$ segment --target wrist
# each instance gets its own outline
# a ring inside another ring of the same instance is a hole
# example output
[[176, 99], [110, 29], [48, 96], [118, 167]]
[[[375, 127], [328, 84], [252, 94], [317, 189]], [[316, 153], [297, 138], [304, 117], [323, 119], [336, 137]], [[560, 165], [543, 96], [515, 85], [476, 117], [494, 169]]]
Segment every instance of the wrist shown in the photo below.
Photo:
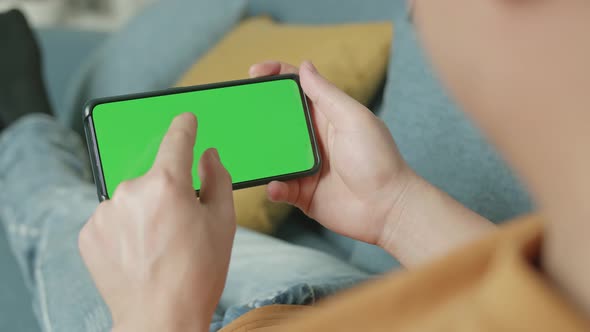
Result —
[[482, 236], [495, 228], [493, 224], [481, 216], [465, 207], [447, 194], [417, 175], [412, 181], [408, 182], [407, 187], [393, 204], [386, 219], [378, 245], [395, 257], [403, 264], [407, 266], [417, 265], [447, 254], [450, 250], [474, 240]]
[[427, 191], [430, 184], [419, 176], [413, 172], [409, 174], [397, 193], [391, 195], [392, 199], [390, 203], [390, 208], [386, 216], [384, 224], [378, 240], [377, 245], [391, 254], [393, 254], [396, 241], [399, 231], [401, 225], [411, 218], [412, 212], [411, 210], [418, 205], [413, 201], [420, 198], [425, 191]]

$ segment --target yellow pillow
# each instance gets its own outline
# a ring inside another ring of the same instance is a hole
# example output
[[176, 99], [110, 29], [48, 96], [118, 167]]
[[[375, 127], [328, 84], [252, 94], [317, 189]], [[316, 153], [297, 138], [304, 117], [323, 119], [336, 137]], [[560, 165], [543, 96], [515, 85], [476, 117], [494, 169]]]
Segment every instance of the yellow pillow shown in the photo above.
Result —
[[[378, 23], [310, 26], [306, 25], [289, 25], [277, 24], [268, 17], [263, 16], [245, 20], [189, 69], [177, 85], [184, 86], [247, 78], [250, 65], [269, 59], [278, 60], [297, 65], [307, 59], [313, 61], [319, 71], [337, 86], [362, 103], [367, 104], [375, 94], [385, 75], [392, 37], [392, 23]], [[265, 233], [271, 233], [290, 211], [288, 205], [269, 202], [266, 198], [265, 186], [234, 191], [237, 221], [239, 225]], [[198, 38], [197, 31], [194, 38]]]

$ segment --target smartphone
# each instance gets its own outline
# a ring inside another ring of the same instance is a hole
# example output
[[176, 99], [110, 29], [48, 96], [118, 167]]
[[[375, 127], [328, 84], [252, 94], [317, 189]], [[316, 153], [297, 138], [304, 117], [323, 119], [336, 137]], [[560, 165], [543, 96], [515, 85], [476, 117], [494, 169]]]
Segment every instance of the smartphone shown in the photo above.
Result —
[[119, 184], [124, 181], [142, 176], [151, 168], [159, 149], [160, 144], [174, 117], [182, 113], [191, 112], [197, 116], [198, 124], [192, 171], [194, 188], [198, 193], [201, 184], [198, 175], [198, 161], [205, 150], [212, 147], [216, 148], [224, 165], [232, 176], [233, 188], [237, 189], [265, 184], [273, 180], [286, 180], [314, 174], [319, 169], [321, 162], [308, 105], [297, 75], [279, 75], [275, 76], [171, 89], [145, 93], [95, 99], [88, 102], [84, 110], [84, 124], [91, 163], [99, 199], [103, 201], [112, 197]]

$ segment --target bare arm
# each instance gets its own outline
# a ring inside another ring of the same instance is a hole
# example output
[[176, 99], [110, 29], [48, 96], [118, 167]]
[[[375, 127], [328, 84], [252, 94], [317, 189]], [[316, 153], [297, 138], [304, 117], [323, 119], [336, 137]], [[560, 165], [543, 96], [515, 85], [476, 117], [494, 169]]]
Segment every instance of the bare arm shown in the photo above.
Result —
[[421, 178], [417, 178], [408, 187], [403, 196], [393, 204], [379, 245], [399, 260], [404, 266], [411, 267], [430, 261], [446, 254], [451, 250], [462, 245], [475, 240], [495, 229], [494, 224], [461, 204], [447, 194]]

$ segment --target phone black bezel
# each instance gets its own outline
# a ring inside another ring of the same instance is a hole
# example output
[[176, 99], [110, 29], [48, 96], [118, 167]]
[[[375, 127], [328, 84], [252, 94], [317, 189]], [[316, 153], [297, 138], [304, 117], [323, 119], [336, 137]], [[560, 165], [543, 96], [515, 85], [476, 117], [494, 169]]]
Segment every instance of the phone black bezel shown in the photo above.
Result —
[[[284, 181], [315, 174], [320, 168], [322, 163], [311, 115], [309, 109], [307, 98], [301, 87], [298, 74], [284, 74], [250, 79], [245, 79], [191, 86], [173, 88], [161, 90], [92, 99], [85, 104], [83, 117], [84, 127], [93, 175], [97, 190], [99, 201], [103, 201], [109, 199], [101, 163], [99, 149], [97, 142], [92, 116], [93, 109], [100, 104], [152, 97], [205, 90], [272, 81], [290, 79], [295, 81], [298, 87], [300, 94], [314, 156], [314, 164], [311, 169], [304, 171], [235, 183], [231, 184], [234, 191], [235, 190], [267, 184], [274, 180]], [[200, 190], [196, 190], [197, 196]]]

